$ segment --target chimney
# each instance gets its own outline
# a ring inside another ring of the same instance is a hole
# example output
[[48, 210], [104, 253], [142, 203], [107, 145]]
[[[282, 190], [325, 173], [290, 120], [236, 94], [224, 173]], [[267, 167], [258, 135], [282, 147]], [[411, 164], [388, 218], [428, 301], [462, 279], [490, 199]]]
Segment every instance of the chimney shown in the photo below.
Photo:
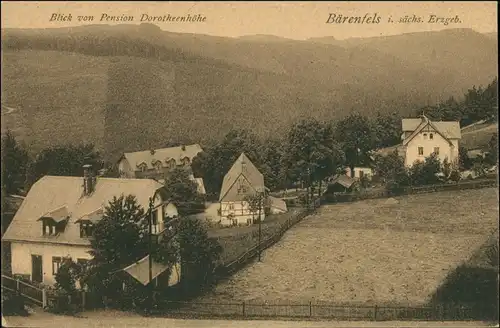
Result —
[[95, 179], [92, 174], [92, 165], [88, 164], [87, 164], [83, 166], [84, 172], [83, 179], [84, 195], [90, 195], [93, 191], [94, 189]]

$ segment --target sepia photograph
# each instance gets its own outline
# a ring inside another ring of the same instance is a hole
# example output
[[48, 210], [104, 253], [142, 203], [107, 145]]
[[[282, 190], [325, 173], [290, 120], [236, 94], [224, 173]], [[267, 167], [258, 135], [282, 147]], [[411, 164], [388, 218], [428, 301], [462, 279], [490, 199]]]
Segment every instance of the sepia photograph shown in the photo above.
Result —
[[363, 327], [499, 327], [498, 55], [497, 2], [491, 1], [241, 1], [214, 2], [159, 1], [1, 1], [1, 257], [2, 327], [193, 327], [292, 328]]

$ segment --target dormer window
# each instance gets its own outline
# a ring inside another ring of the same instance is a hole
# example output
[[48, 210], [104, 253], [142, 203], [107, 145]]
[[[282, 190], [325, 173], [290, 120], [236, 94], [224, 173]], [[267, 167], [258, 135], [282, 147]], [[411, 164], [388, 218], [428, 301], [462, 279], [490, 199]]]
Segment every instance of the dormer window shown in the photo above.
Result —
[[87, 214], [86, 214], [77, 220], [76, 221], [75, 223], [80, 225], [80, 238], [88, 238], [92, 237], [95, 225], [102, 217], [104, 212], [103, 208], [99, 208]]
[[139, 164], [138, 168], [140, 172], [146, 172], [147, 170], [147, 165], [144, 163], [140, 163], [142, 164]]
[[56, 209], [43, 215], [38, 221], [42, 221], [42, 236], [54, 236], [60, 233], [64, 232], [67, 221], [69, 217], [69, 213], [65, 205], [61, 207]]
[[80, 237], [83, 238], [87, 238], [92, 237], [93, 231], [94, 226], [92, 222], [88, 221], [81, 221], [80, 224]]
[[46, 219], [43, 223], [43, 235], [46, 236], [52, 236], [56, 234], [56, 224], [47, 220]]
[[182, 162], [184, 166], [188, 166], [190, 163], [190, 159], [188, 157], [184, 157], [182, 161]]
[[169, 162], [169, 166], [171, 169], [176, 168], [176, 161], [173, 159], [172, 158]]

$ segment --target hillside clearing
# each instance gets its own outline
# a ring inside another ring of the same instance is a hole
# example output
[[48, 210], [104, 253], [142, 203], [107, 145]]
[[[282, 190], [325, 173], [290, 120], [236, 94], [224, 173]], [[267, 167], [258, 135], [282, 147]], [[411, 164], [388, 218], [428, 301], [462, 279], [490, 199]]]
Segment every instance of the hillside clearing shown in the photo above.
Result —
[[270, 302], [289, 301], [305, 303], [312, 300], [339, 303], [386, 304], [393, 303], [420, 305], [426, 302], [451, 269], [469, 258], [484, 242], [497, 224], [498, 208], [496, 188], [483, 189], [407, 196], [398, 198], [399, 204], [388, 204], [385, 199], [373, 200], [344, 204], [323, 206], [316, 215], [310, 216], [286, 233], [282, 240], [264, 253], [262, 263], [255, 263], [235, 274], [232, 278], [216, 287], [213, 293], [204, 297], [205, 301], [266, 301]]

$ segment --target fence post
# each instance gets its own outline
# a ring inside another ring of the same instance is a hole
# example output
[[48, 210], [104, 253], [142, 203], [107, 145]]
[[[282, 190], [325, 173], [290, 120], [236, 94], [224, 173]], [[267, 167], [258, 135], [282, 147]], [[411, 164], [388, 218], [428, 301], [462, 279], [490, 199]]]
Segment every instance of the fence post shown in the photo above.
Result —
[[245, 303], [243, 300], [242, 305], [242, 313], [244, 317], [245, 315]]
[[47, 293], [45, 288], [43, 288], [42, 291], [42, 307], [44, 310], [47, 306]]
[[21, 294], [20, 289], [20, 280], [18, 279], [16, 279], [16, 291], [17, 295], [20, 295]]
[[375, 305], [374, 312], [374, 321], [377, 321], [377, 315], [378, 307], [379, 306]]
[[309, 301], [309, 317], [312, 317], [312, 301]]
[[81, 293], [82, 297], [82, 309], [85, 310], [86, 306], [86, 292], [84, 291], [81, 292], [82, 294]]

